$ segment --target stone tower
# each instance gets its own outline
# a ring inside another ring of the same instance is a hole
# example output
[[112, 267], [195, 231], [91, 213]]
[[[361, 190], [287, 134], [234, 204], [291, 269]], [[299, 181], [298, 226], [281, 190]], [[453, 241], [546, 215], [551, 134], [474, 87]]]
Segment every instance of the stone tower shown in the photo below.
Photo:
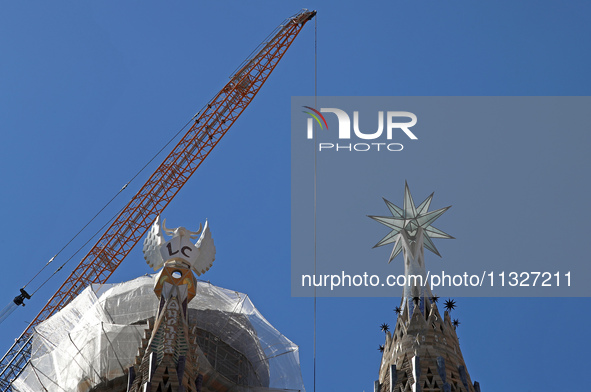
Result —
[[[400, 307], [396, 309], [399, 314], [394, 331], [386, 331], [386, 336], [378, 379], [374, 386], [374, 392], [480, 392], [479, 384], [472, 382], [462, 355], [455, 329], [447, 310], [442, 318], [437, 305], [437, 300], [426, 281], [426, 272], [424, 260], [424, 247], [438, 255], [439, 254], [431, 238], [454, 238], [430, 225], [450, 207], [428, 212], [433, 194], [416, 207], [407, 185], [405, 185], [404, 208], [400, 208], [385, 199], [392, 216], [387, 217], [369, 216], [373, 219], [392, 229], [376, 246], [394, 243], [394, 248], [388, 261], [392, 261], [399, 253], [403, 253], [407, 283], [404, 288]], [[410, 279], [411, 275], [423, 279]]]
[[[246, 294], [218, 287], [204, 281], [197, 281], [195, 276], [208, 270], [214, 261], [215, 250], [208, 223], [196, 233], [183, 228], [167, 229], [157, 219], [144, 243], [144, 255], [148, 263], [160, 272], [117, 284], [91, 285], [59, 312], [39, 325], [32, 337], [31, 359], [13, 385], [15, 390], [23, 392], [133, 392], [221, 392], [238, 391], [277, 392], [289, 390], [304, 390], [299, 363], [299, 348], [270, 324], [259, 312]], [[173, 237], [165, 241], [162, 231]]]
[[414, 299], [405, 297], [401, 301], [406, 304], [398, 319], [393, 332], [387, 331], [379, 374], [379, 378], [374, 388], [375, 392], [401, 392], [405, 391], [422, 392], [451, 392], [455, 391], [468, 392], [481, 392], [478, 382], [472, 383], [465, 364], [460, 348], [459, 341], [450, 317], [446, 310], [442, 319], [436, 304], [428, 297], [420, 297], [418, 302]]

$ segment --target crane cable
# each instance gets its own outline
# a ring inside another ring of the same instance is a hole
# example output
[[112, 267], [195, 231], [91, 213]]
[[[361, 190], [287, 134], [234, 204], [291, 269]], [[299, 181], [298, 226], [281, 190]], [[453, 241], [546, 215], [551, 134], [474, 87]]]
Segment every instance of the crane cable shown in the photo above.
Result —
[[[169, 139], [151, 159], [134, 175], [124, 185], [86, 224], [44, 265], [23, 287], [24, 289], [60, 254], [99, 216], [145, 169], [159, 156], [200, 113], [200, 110], [181, 128], [175, 133], [173, 137]], [[32, 296], [40, 289], [66, 265], [70, 261], [95, 238], [98, 234], [102, 232], [106, 226], [112, 222], [121, 212], [126, 207], [123, 207], [115, 214], [94, 234], [81, 246], [58, 268], [39, 286], [35, 290], [31, 295]]]
[[[317, 236], [316, 212], [317, 208], [317, 151], [316, 147], [317, 143], [316, 139], [317, 137], [317, 132], [314, 132], [314, 276], [316, 276]], [[313, 366], [313, 391], [316, 392], [316, 324], [317, 302], [316, 287], [314, 284], [314, 334], [313, 353], [314, 357]], [[318, 18], [316, 14], [315, 20], [314, 41], [314, 108], [317, 109], [317, 22]]]

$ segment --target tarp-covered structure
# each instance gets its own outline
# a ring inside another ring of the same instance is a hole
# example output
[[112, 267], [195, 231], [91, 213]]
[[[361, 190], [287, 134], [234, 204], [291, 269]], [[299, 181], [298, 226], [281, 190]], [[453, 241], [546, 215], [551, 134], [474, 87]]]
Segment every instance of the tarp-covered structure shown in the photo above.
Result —
[[[156, 316], [158, 300], [153, 291], [154, 276], [145, 276], [120, 284], [91, 285], [61, 311], [36, 327], [32, 341], [31, 360], [22, 373], [13, 383], [13, 390], [21, 392], [57, 391], [76, 392], [88, 392], [107, 387], [115, 380], [124, 381], [129, 368], [135, 363], [139, 348], [148, 328], [148, 320]], [[248, 372], [256, 382], [237, 386], [236, 391], [304, 390], [299, 363], [298, 347], [273, 327], [256, 309], [246, 294], [218, 287], [206, 282], [198, 281], [197, 295], [189, 304], [189, 325], [195, 325], [201, 332], [197, 344], [216, 346], [199, 348], [204, 352], [208, 352], [209, 367], [231, 379], [231, 371], [223, 360], [229, 352], [247, 358]]]

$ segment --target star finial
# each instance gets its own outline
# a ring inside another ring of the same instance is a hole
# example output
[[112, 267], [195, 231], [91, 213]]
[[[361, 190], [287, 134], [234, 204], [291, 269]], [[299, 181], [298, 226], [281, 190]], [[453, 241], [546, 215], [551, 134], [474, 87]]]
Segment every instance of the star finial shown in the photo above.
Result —
[[456, 305], [456, 301], [451, 299], [449, 299], [444, 303], [446, 311], [450, 311], [454, 309], [455, 309]]
[[377, 247], [389, 244], [394, 243], [394, 247], [390, 256], [389, 263], [402, 251], [402, 243], [400, 240], [400, 233], [404, 230], [412, 242], [415, 238], [419, 228], [423, 229], [424, 246], [433, 253], [441, 257], [440, 253], [432, 242], [432, 238], [438, 238], [453, 239], [454, 237], [430, 225], [452, 206], [450, 206], [433, 211], [428, 211], [433, 197], [433, 193], [429, 196], [420, 204], [416, 207], [407, 183], [405, 181], [405, 191], [403, 209], [383, 198], [392, 216], [385, 217], [379, 216], [368, 216], [391, 229], [392, 230], [373, 247]]

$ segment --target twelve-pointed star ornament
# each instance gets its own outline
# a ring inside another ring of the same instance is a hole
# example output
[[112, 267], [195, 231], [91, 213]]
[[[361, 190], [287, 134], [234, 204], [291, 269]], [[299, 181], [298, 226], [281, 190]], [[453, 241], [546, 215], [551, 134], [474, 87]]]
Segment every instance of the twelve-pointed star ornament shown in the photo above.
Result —
[[393, 243], [395, 244], [388, 262], [390, 263], [402, 250], [401, 231], [405, 231], [411, 243], [415, 241], [419, 227], [423, 229], [423, 239], [424, 247], [440, 257], [442, 257], [433, 243], [432, 238], [436, 238], [453, 239], [454, 237], [432, 226], [432, 223], [451, 207], [451, 206], [428, 212], [434, 193], [429, 196], [420, 204], [416, 207], [414, 202], [407, 183], [405, 181], [405, 191], [403, 209], [383, 198], [392, 215], [388, 217], [376, 216], [368, 216], [391, 229], [391, 231], [373, 247], [377, 247]]

